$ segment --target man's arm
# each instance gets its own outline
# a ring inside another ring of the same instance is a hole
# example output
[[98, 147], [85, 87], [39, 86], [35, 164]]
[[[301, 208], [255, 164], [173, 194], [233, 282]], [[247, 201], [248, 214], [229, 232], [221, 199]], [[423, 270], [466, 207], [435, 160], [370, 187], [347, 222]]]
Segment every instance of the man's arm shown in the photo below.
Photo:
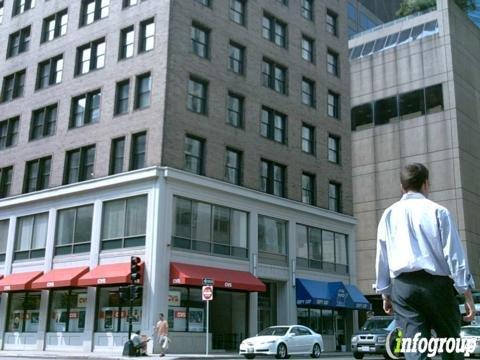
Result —
[[391, 288], [391, 284], [389, 266], [386, 242], [386, 232], [385, 213], [384, 213], [379, 223], [377, 233], [377, 241], [376, 264], [376, 292], [382, 293], [383, 309], [389, 315], [393, 314], [393, 307], [390, 296]]
[[466, 315], [463, 319], [468, 322], [473, 320], [475, 316], [475, 307], [471, 290], [475, 286], [473, 278], [469, 270], [468, 261], [467, 261], [456, 225], [448, 210], [444, 209], [437, 210], [437, 218], [443, 249], [443, 253], [456, 289], [460, 294], [464, 294], [465, 298], [465, 307]]

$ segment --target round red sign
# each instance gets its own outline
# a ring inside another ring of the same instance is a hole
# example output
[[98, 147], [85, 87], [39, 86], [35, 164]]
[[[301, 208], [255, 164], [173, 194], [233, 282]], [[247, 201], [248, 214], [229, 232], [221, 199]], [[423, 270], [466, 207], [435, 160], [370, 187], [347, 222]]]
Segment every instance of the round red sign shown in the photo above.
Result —
[[202, 289], [202, 300], [207, 301], [209, 301], [213, 299], [213, 286], [203, 286]]

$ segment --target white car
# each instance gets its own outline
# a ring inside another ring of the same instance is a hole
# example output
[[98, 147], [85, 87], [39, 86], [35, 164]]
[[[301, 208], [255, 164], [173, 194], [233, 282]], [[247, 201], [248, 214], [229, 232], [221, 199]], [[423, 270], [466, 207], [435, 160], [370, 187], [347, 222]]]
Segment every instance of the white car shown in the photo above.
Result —
[[313, 358], [319, 358], [322, 351], [324, 351], [323, 340], [321, 335], [304, 326], [298, 325], [287, 325], [285, 326], [275, 326], [269, 327], [261, 331], [257, 336], [245, 339], [241, 342], [239, 354], [248, 359], [253, 359], [257, 355], [274, 355], [279, 359], [284, 359], [289, 357], [289, 355], [308, 354]]
[[465, 337], [472, 337], [476, 338], [476, 346], [474, 351], [470, 355], [470, 357], [472, 357], [480, 355], [480, 326], [476, 325], [470, 325], [466, 326], [462, 326], [461, 329], [460, 335], [462, 338]]

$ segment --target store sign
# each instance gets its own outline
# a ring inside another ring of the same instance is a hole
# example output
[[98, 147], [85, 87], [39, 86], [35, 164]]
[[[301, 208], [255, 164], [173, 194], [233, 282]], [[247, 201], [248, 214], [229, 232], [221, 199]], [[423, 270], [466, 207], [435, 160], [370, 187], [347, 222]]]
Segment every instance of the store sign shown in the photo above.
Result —
[[52, 282], [47, 282], [46, 286], [49, 288], [56, 286], [55, 285], [54, 281], [50, 281]]
[[169, 291], [168, 296], [168, 306], [180, 306], [181, 302], [181, 292], [179, 291]]
[[5, 287], [4, 285], [4, 291], [8, 291], [11, 290], [11, 286], [10, 285], [6, 285]]
[[106, 284], [106, 279], [104, 278], [101, 278], [97, 279], [97, 284]]
[[77, 307], [86, 307], [87, 305], [88, 299], [88, 295], [86, 294], [78, 294], [77, 297]]

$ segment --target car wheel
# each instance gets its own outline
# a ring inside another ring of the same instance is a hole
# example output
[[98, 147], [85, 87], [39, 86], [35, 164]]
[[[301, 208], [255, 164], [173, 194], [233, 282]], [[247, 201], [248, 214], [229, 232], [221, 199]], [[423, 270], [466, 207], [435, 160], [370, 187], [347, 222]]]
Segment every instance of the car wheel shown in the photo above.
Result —
[[310, 355], [312, 358], [320, 358], [321, 354], [321, 350], [320, 345], [316, 343], [313, 347], [312, 352]]
[[356, 352], [354, 352], [353, 355], [355, 359], [363, 359], [364, 355], [364, 354]]
[[276, 357], [278, 359], [284, 359], [288, 358], [288, 353], [286, 345], [284, 343], [280, 343], [277, 348], [277, 352]]
[[248, 354], [243, 356], [247, 359], [254, 359], [255, 357], [256, 356], [252, 354]]

